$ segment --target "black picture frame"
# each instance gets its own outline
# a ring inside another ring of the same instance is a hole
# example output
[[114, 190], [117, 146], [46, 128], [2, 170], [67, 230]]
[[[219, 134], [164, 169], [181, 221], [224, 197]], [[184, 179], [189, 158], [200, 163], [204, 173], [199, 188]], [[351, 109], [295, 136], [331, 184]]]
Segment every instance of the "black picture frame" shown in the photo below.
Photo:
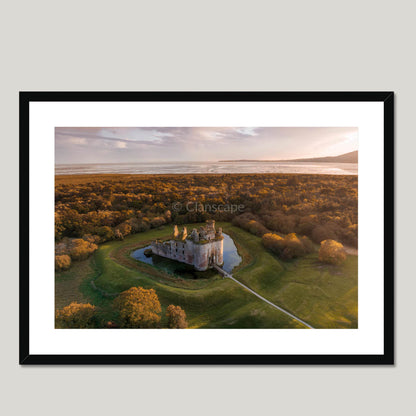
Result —
[[[20, 316], [19, 363], [25, 365], [45, 364], [100, 365], [106, 364], [117, 365], [125, 364], [154, 365], [301, 365], [309, 364], [318, 365], [394, 365], [394, 92], [388, 92], [20, 92], [20, 170], [20, 229], [19, 233], [20, 241]], [[384, 102], [384, 285], [384, 353], [380, 355], [34, 355], [29, 352], [30, 339], [29, 334], [29, 189], [30, 182], [29, 171], [29, 104], [38, 101], [110, 101], [234, 101], [276, 101], [291, 102], [298, 101], [309, 102], [336, 101], [373, 102]]]

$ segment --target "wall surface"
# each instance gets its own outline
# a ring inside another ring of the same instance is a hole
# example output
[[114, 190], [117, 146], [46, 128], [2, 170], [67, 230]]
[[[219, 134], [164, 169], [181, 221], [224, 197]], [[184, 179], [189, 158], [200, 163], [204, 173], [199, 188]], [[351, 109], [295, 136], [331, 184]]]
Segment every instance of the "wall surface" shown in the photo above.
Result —
[[[153, 415], [274, 414], [340, 415], [369, 414], [379, 415], [409, 414], [413, 407], [415, 362], [414, 309], [416, 283], [413, 260], [414, 242], [414, 183], [415, 123], [416, 69], [413, 49], [416, 34], [414, 1], [404, 1], [270, 1], [215, 0], [207, 1], [143, 1], [73, 0], [69, 2], [16, 0], [2, 2], [0, 30], [1, 56], [1, 140], [2, 218], [1, 261], [2, 299], [0, 303], [2, 324], [0, 410], [6, 415], [121, 415], [129, 413]], [[394, 90], [396, 94], [396, 182], [397, 188], [396, 367], [189, 367], [32, 367], [18, 367], [18, 90], [347, 90]]]

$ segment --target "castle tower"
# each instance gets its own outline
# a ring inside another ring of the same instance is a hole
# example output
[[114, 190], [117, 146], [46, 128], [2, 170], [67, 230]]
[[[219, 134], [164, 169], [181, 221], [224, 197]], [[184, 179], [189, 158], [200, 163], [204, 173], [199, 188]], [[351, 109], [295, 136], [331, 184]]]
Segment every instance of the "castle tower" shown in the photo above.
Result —
[[207, 237], [209, 240], [214, 239], [216, 234], [215, 225], [215, 220], [207, 220], [206, 222], [206, 226], [204, 227], [206, 231]]
[[199, 242], [199, 234], [197, 230], [197, 229], [194, 228], [191, 233], [191, 237], [190, 235], [192, 241], [195, 242]]
[[178, 238], [179, 234], [178, 228], [176, 224], [174, 227], [173, 234], [173, 238], [176, 239]]

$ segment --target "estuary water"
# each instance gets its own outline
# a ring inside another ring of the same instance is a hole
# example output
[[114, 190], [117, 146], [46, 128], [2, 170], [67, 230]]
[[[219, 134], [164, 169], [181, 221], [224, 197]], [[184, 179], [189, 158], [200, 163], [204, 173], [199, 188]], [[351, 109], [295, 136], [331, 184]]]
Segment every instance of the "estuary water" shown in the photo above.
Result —
[[250, 173], [281, 173], [318, 174], [345, 175], [358, 175], [358, 163], [328, 163], [306, 162], [268, 162], [256, 161], [252, 162], [244, 161], [240, 162], [185, 162], [131, 163], [97, 164], [63, 164], [55, 165], [55, 175], [62, 175], [87, 174], [202, 174]]
[[[139, 249], [132, 252], [131, 256], [137, 260], [152, 265], [169, 273], [179, 275], [185, 277], [193, 277], [193, 267], [184, 263], [168, 259], [157, 255], [153, 255], [148, 257], [144, 254], [145, 250], [152, 247], [148, 246]], [[234, 268], [241, 263], [241, 257], [238, 253], [237, 249], [231, 237], [223, 232], [224, 239], [223, 254], [224, 265], [222, 267], [226, 272], [231, 273]]]

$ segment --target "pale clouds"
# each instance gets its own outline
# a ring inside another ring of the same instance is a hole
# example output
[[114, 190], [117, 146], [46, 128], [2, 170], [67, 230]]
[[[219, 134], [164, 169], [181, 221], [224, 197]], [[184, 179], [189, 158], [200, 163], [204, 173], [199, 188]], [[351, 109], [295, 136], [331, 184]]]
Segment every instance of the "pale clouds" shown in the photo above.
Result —
[[56, 127], [55, 132], [55, 145], [56, 163], [102, 163], [192, 161], [216, 161], [226, 159], [284, 159], [338, 155], [358, 149], [358, 129], [349, 127], [310, 127], [201, 127], [148, 127], [144, 128], [126, 127], [91, 127], [87, 128], [67, 127]]

